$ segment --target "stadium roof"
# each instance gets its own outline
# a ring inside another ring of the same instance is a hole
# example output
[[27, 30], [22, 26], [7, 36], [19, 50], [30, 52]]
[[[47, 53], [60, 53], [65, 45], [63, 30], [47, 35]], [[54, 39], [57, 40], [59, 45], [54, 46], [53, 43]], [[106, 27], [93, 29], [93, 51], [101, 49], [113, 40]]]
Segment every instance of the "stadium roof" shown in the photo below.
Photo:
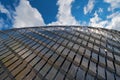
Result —
[[34, 80], [64, 80], [62, 79], [71, 80], [85, 80], [83, 79], [90, 80], [99, 79], [116, 80], [120, 80], [120, 33], [119, 31], [111, 30], [100, 28], [85, 27], [75, 26], [50, 26], [46, 27], [37, 27], [25, 28], [13, 29], [2, 31], [0, 31], [0, 79], [3, 80]]

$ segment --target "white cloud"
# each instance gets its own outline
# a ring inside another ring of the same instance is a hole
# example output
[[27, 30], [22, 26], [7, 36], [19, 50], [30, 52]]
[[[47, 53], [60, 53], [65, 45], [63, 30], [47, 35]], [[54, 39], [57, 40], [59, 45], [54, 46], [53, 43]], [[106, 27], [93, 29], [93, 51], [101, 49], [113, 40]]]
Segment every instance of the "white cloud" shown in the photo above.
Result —
[[107, 9], [110, 11], [115, 9], [116, 8], [120, 8], [120, 0], [105, 0], [103, 1], [110, 4], [110, 7]]
[[[8, 9], [5, 8], [4, 5], [3, 6], [0, 2], [0, 13], [2, 13], [6, 14], [8, 18], [12, 20], [12, 17]], [[4, 28], [9, 28], [8, 24], [6, 24], [7, 20], [4, 20], [1, 16], [0, 21], [0, 31], [2, 28], [6, 29]]]
[[95, 0], [89, 0], [88, 3], [84, 8], [84, 12], [85, 16], [87, 13], [91, 13], [92, 9], [93, 10], [95, 2]]
[[73, 17], [71, 13], [71, 9], [72, 5], [71, 5], [74, 0], [58, 0], [57, 5], [60, 7], [58, 8], [57, 21], [55, 22], [53, 22], [47, 25], [78, 25], [79, 23], [79, 21], [78, 23], [74, 17]]
[[13, 27], [18, 27], [16, 28], [25, 27], [29, 27], [38, 26], [45, 25], [43, 19], [41, 15], [38, 11], [38, 10], [34, 8], [30, 5], [29, 1], [25, 0], [20, 0], [20, 4], [19, 4], [17, 8], [16, 6], [16, 13], [15, 11], [16, 16], [13, 18], [15, 19]]
[[3, 13], [8, 14], [9, 12], [0, 2], [0, 12]]
[[[99, 16], [96, 11], [94, 14], [94, 17], [90, 18], [89, 26], [96, 27], [105, 27], [108, 23], [108, 21], [103, 21]], [[98, 10], [98, 12], [99, 12], [99, 11]]]
[[[0, 11], [1, 13], [5, 13], [5, 14], [9, 15], [9, 13], [7, 9], [0, 3]], [[4, 24], [4, 19], [2, 18], [0, 18], [0, 29], [3, 28]]]
[[120, 32], [120, 16], [119, 12], [117, 12], [112, 14], [106, 17], [109, 19], [111, 19], [108, 24], [106, 28], [119, 30]]
[[8, 10], [0, 3], [0, 12], [6, 14], [11, 20], [11, 16]]
[[102, 20], [102, 18], [100, 18], [98, 14], [99, 10], [94, 13], [94, 17], [90, 18], [89, 26], [96, 27], [101, 27], [111, 29], [119, 30], [120, 32], [120, 16], [119, 12], [112, 13], [111, 15], [108, 15], [106, 20]]
[[103, 9], [101, 8], [99, 8], [98, 12], [101, 13], [103, 12]]
[[112, 13], [112, 14], [107, 16], [107, 19], [110, 19], [118, 15], [120, 15], [120, 13], [118, 12], [114, 12], [116, 13]]

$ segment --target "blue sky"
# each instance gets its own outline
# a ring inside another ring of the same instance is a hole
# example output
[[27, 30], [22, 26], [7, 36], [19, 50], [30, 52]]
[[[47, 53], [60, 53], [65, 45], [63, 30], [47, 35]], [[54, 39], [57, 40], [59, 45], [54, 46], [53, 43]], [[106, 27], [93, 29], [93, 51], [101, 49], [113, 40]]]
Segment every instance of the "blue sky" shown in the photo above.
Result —
[[120, 0], [0, 0], [0, 30], [3, 30], [12, 28], [31, 27], [36, 26], [55, 25], [78, 25], [85, 26], [100, 27], [104, 28], [120, 30]]

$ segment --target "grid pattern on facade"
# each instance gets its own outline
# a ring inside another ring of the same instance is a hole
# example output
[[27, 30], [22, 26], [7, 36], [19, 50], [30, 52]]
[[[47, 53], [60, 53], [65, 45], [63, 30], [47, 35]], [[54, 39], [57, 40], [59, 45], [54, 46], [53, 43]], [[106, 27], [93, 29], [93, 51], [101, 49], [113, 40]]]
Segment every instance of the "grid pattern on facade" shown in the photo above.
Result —
[[41, 27], [27, 28], [15, 29], [3, 31], [0, 32], [0, 80], [94, 80], [98, 79], [105, 80], [120, 80], [120, 32], [118, 31], [109, 30], [100, 28], [96, 28], [72, 27], [74, 26], [63, 27], [57, 26], [59, 27]]

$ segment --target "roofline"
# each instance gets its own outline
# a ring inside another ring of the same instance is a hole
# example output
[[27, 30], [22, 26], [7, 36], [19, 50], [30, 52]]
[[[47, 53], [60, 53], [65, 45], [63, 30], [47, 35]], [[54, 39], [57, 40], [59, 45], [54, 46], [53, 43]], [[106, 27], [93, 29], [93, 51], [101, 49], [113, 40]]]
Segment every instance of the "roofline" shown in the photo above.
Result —
[[16, 30], [29, 28], [40, 28], [53, 27], [71, 27], [69, 26], [73, 27], [77, 27], [86, 28], [99, 29], [107, 30], [111, 31], [115, 31], [120, 32], [120, 31], [112, 29], [102, 28], [98, 27], [86, 26], [74, 25], [46, 25], [48, 26], [44, 25], [46, 26], [40, 26], [28, 27], [16, 28], [12, 28], [5, 30], [0, 30], [0, 31], [4, 31], [7, 32], [5, 31]]

